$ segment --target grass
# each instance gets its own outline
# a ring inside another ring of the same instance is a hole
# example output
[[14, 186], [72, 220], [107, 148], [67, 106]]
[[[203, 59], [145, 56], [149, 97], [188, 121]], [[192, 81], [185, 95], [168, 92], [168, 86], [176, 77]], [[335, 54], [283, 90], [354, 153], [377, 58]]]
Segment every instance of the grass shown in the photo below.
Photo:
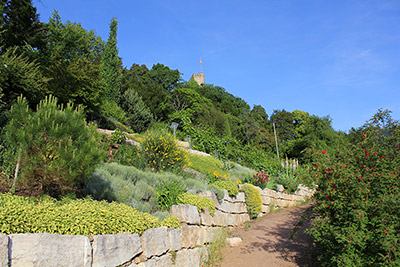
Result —
[[204, 262], [203, 266], [208, 267], [214, 267], [221, 266], [223, 260], [222, 249], [223, 249], [225, 245], [225, 241], [228, 235], [228, 231], [226, 228], [222, 228], [220, 232], [214, 239], [212, 243], [208, 246], [208, 260]]

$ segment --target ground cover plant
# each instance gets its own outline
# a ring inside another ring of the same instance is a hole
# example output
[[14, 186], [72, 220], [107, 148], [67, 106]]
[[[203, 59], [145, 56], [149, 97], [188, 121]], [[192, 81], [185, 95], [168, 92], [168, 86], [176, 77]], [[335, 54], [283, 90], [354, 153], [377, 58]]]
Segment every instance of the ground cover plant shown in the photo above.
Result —
[[23, 233], [49, 233], [81, 235], [113, 234], [126, 232], [142, 234], [146, 229], [157, 227], [164, 225], [170, 227], [179, 228], [180, 226], [176, 217], [170, 216], [161, 221], [147, 213], [140, 212], [135, 209], [124, 204], [114, 203], [109, 203], [105, 201], [95, 201], [91, 199], [64, 199], [60, 201], [47, 196], [36, 199], [8, 194], [0, 194], [0, 233], [8, 234]]
[[317, 256], [320, 266], [400, 266], [400, 148], [400, 126], [399, 122], [391, 120], [389, 111], [380, 110], [373, 118], [363, 126], [350, 132], [350, 144], [340, 149], [335, 153], [329, 153], [325, 150], [309, 150], [309, 155], [313, 160], [313, 165], [305, 178], [312, 180], [319, 185], [315, 195], [316, 203], [315, 212], [316, 216], [310, 233], [314, 238], [317, 249]]
[[241, 191], [245, 192], [246, 203], [249, 215], [251, 219], [255, 219], [261, 213], [262, 209], [262, 203], [261, 194], [257, 188], [256, 188], [251, 184], [246, 183], [241, 187]]

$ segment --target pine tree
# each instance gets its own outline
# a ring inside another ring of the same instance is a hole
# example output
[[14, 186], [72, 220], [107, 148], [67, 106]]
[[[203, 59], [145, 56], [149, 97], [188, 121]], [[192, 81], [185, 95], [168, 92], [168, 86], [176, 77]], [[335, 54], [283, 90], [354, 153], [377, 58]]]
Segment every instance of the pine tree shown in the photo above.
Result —
[[128, 123], [131, 128], [136, 132], [142, 132], [146, 130], [153, 121], [154, 119], [153, 115], [150, 110], [145, 104], [142, 99], [134, 89], [128, 89], [123, 96], [122, 107], [126, 111], [128, 119]]
[[110, 30], [109, 37], [105, 46], [101, 63], [102, 70], [101, 71], [101, 77], [104, 81], [105, 85], [104, 96], [106, 100], [113, 101], [119, 103], [121, 91], [122, 83], [122, 61], [118, 55], [117, 40], [117, 27], [118, 23], [116, 18], [113, 18], [110, 24]]

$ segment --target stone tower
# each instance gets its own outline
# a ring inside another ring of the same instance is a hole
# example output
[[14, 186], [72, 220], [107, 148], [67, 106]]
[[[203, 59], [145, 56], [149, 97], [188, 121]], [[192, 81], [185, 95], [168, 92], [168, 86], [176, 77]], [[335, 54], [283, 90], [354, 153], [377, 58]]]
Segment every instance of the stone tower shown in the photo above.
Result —
[[190, 80], [194, 79], [197, 83], [199, 85], [204, 85], [205, 83], [205, 81], [204, 72], [200, 72], [202, 73], [194, 73], [190, 79]]

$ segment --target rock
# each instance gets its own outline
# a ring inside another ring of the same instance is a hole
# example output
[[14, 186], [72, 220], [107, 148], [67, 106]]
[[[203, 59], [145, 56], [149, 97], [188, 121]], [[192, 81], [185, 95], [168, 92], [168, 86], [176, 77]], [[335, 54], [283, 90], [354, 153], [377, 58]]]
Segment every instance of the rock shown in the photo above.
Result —
[[164, 255], [155, 259], [156, 261], [156, 266], [159, 267], [168, 267], [172, 266], [172, 255], [168, 253]]
[[182, 225], [181, 228], [181, 244], [182, 248], [193, 248], [197, 245], [200, 235], [200, 226]]
[[239, 237], [234, 237], [230, 238], [227, 238], [226, 240], [226, 244], [232, 247], [234, 247], [238, 246], [242, 243], [242, 239]]
[[197, 241], [197, 246], [202, 246], [206, 243], [207, 233], [209, 227], [200, 227], [199, 233], [199, 237]]
[[197, 209], [197, 207], [191, 205], [185, 204], [181, 204], [179, 205], [173, 205], [170, 210], [171, 214], [175, 215], [179, 220], [182, 223], [192, 224], [196, 224], [199, 225], [200, 223], [200, 218], [199, 213]]
[[184, 249], [179, 251], [178, 251], [175, 258], [175, 266], [178, 267], [186, 267], [190, 266], [189, 263], [189, 255], [190, 253], [188, 249]]
[[142, 246], [144, 255], [148, 258], [161, 255], [167, 251], [170, 247], [170, 241], [168, 232], [168, 228], [164, 227], [160, 227], [158, 228], [152, 228], [147, 230], [142, 234], [141, 239]]
[[102, 266], [118, 266], [128, 262], [137, 255], [142, 252], [142, 248], [140, 240], [140, 236], [138, 234], [122, 233], [117, 234], [109, 235], [95, 235], [93, 238], [93, 267]]
[[230, 213], [231, 211], [231, 205], [234, 205], [232, 204], [226, 200], [225, 199], [215, 207], [217, 208], [217, 209], [225, 213]]
[[0, 234], [0, 267], [8, 267], [9, 260], [8, 249], [8, 245], [9, 241], [8, 240], [8, 236], [3, 234]]
[[271, 197], [264, 195], [261, 196], [262, 202], [262, 204], [265, 205], [269, 205], [271, 202]]
[[213, 217], [210, 215], [209, 210], [207, 207], [205, 210], [200, 213], [200, 219], [201, 225], [204, 225], [209, 226], [213, 225], [214, 221]]
[[211, 199], [215, 203], [216, 207], [219, 203], [217, 198], [215, 194], [216, 193], [214, 193], [210, 191], [207, 191], [203, 192], [199, 192], [198, 195], [200, 196], [204, 196]]
[[216, 210], [214, 214], [214, 225], [219, 226], [227, 226], [228, 224], [227, 214], [222, 212], [218, 210]]
[[232, 198], [230, 197], [227, 190], [225, 189], [223, 189], [224, 193], [224, 196], [223, 201], [233, 202]]
[[285, 189], [283, 185], [277, 184], [276, 186], [276, 190], [279, 192], [284, 192]]
[[169, 242], [170, 246], [169, 247], [169, 251], [176, 251], [181, 249], [181, 230], [179, 229], [170, 228], [168, 229], [169, 237]]
[[262, 212], [267, 214], [270, 213], [270, 207], [266, 205], [262, 205]]
[[140, 267], [157, 267], [157, 263], [155, 259], [149, 259], [148, 261], [139, 263], [137, 266]]
[[247, 213], [247, 207], [245, 203], [243, 202], [235, 202], [237, 203], [232, 203], [231, 206], [231, 213], [235, 214], [246, 213]]
[[232, 198], [233, 202], [240, 202], [245, 203], [245, 196], [244, 192], [239, 192], [236, 196]]
[[62, 235], [43, 233], [37, 234], [15, 234], [9, 235], [11, 254], [10, 262], [11, 266], [92, 266], [92, 249], [88, 237], [76, 235]]

